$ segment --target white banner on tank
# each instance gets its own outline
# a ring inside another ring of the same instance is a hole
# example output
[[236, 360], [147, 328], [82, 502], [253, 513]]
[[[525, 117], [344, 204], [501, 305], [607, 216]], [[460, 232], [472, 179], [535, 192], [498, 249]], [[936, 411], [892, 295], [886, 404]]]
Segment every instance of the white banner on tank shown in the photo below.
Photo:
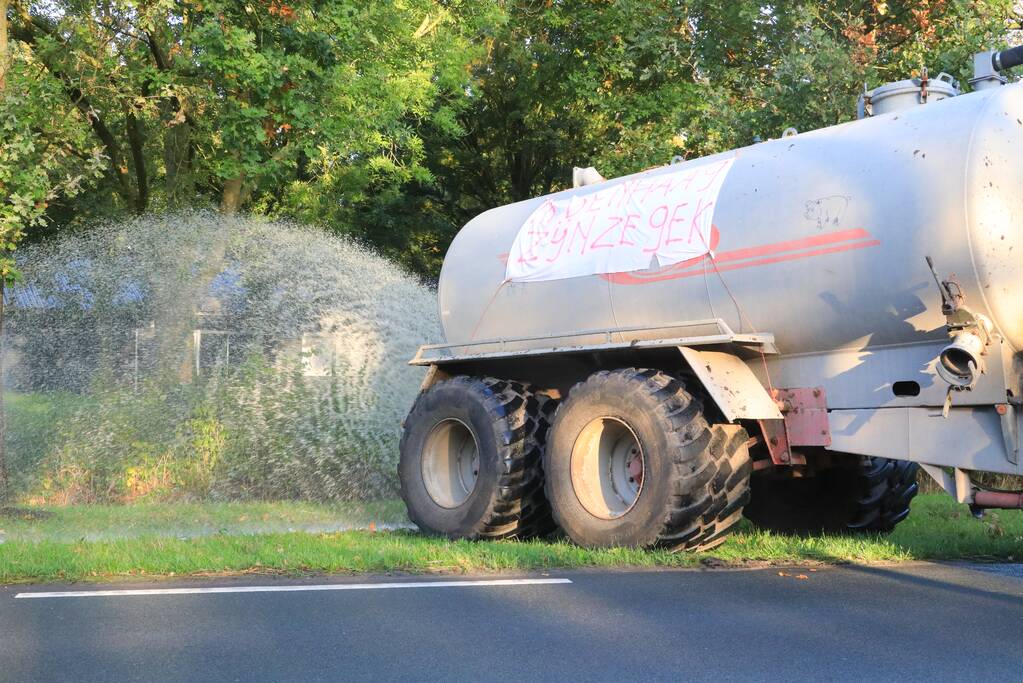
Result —
[[707, 254], [710, 250], [713, 214], [720, 190], [735, 158], [691, 164], [670, 172], [640, 175], [613, 186], [578, 192], [561, 199], [549, 199], [530, 215], [518, 232], [508, 257], [506, 272], [506, 281], [523, 282], [554, 280], [583, 276], [643, 270], [652, 266], [666, 266]]

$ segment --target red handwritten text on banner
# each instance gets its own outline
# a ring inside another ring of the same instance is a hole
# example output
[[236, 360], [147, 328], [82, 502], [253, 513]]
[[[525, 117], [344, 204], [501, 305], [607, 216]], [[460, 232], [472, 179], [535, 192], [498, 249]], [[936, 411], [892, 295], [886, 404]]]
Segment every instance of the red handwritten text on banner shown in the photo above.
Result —
[[643, 270], [654, 264], [662, 267], [706, 254], [710, 251], [712, 217], [721, 187], [735, 157], [718, 161], [686, 166], [675, 171], [634, 177], [616, 185], [545, 202], [528, 217], [516, 236], [507, 261], [506, 279], [519, 282], [553, 280], [582, 276]]

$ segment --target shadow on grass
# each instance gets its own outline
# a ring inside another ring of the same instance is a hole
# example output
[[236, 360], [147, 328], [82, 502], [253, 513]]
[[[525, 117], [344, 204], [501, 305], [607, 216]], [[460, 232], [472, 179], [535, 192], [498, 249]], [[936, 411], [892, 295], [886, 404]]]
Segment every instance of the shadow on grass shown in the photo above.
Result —
[[0, 506], [0, 518], [4, 518], [29, 522], [41, 521], [53, 517], [53, 513], [47, 510], [36, 508], [9, 506]]

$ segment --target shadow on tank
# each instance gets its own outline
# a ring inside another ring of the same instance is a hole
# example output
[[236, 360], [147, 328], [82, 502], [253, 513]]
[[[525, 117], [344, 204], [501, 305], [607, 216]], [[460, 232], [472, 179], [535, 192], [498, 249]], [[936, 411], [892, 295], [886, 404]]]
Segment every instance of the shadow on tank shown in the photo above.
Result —
[[921, 329], [910, 320], [926, 311], [928, 307], [917, 293], [922, 291], [927, 295], [927, 284], [923, 283], [887, 296], [890, 304], [883, 309], [886, 323], [877, 326], [875, 318], [867, 320], [857, 313], [856, 306], [842, 300], [832, 292], [825, 292], [819, 296], [839, 315], [848, 320], [861, 321], [864, 326], [849, 340], [866, 339], [859, 350], [856, 364], [844, 371], [835, 374], [832, 379], [833, 385], [849, 387], [858, 392], [862, 392], [861, 387], [869, 387], [871, 399], [866, 405], [881, 407], [887, 404], [897, 404], [899, 397], [894, 390], [895, 384], [914, 387], [916, 391], [908, 395], [916, 397], [940, 389], [943, 397], [944, 388], [935, 386], [935, 375], [928, 369], [933, 359], [928, 351], [924, 353], [915, 369], [902, 360], [897, 365], [905, 369], [892, 376], [891, 346], [897, 344], [904, 349], [906, 339], [914, 339], [923, 344], [930, 342], [938, 343], [945, 339], [944, 327]]

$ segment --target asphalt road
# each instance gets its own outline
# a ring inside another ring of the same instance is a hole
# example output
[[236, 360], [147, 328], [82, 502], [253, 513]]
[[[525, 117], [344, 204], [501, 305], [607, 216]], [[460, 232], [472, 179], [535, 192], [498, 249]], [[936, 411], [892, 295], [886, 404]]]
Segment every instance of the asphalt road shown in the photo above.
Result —
[[272, 579], [94, 586], [12, 586], [0, 588], [0, 681], [486, 680], [986, 680], [1023, 680], [1023, 573], [1020, 566], [976, 568], [916, 564], [910, 566], [735, 571], [565, 572], [542, 577], [571, 580], [556, 584], [199, 594], [15, 598], [20, 592], [144, 588], [342, 585], [474, 579], [470, 577], [283, 580]]

